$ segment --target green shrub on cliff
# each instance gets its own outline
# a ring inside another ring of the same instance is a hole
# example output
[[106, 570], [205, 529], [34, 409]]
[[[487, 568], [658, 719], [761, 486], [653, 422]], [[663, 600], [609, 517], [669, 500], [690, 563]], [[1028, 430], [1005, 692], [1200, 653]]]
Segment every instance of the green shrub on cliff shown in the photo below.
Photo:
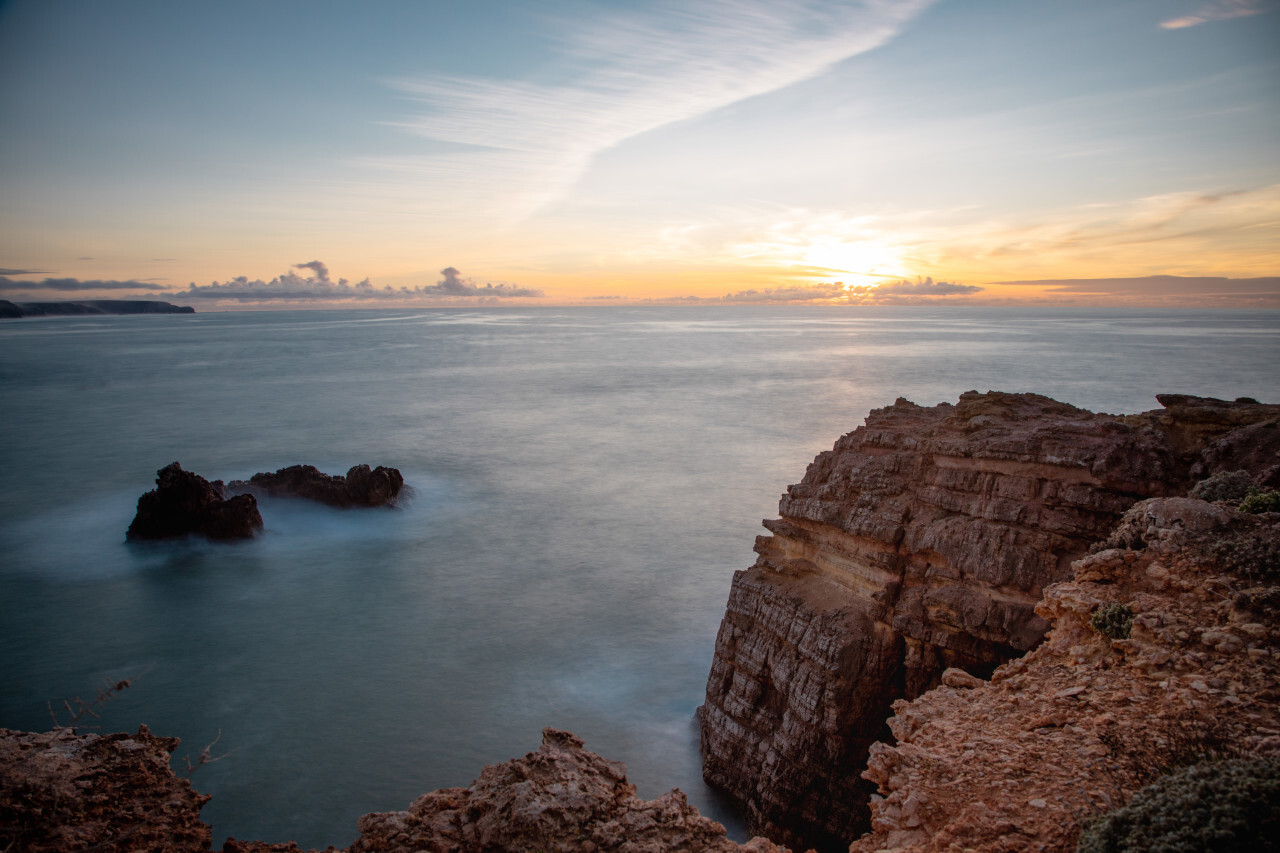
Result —
[[1280, 530], [1273, 526], [1269, 527], [1264, 526], [1259, 529], [1238, 531], [1226, 534], [1212, 541], [1207, 548], [1208, 554], [1222, 570], [1233, 573], [1251, 582], [1270, 582], [1280, 578]]
[[1272, 759], [1238, 759], [1201, 763], [1170, 774], [1137, 792], [1128, 805], [1097, 817], [1087, 823], [1078, 842], [1077, 853], [1234, 853], [1241, 851], [1264, 853], [1280, 850], [1280, 760]]
[[1264, 492], [1256, 489], [1251, 489], [1239, 506], [1239, 511], [1254, 514], [1269, 512], [1280, 512], [1280, 493], [1273, 491]]
[[1221, 501], [1238, 501], [1244, 499], [1255, 486], [1253, 479], [1247, 471], [1239, 470], [1230, 472], [1220, 472], [1196, 484], [1190, 491], [1190, 497], [1210, 502]]
[[1128, 607], [1122, 604], [1113, 602], [1100, 607], [1091, 615], [1091, 625], [1101, 633], [1114, 640], [1122, 640], [1130, 637], [1133, 620], [1133, 613]]

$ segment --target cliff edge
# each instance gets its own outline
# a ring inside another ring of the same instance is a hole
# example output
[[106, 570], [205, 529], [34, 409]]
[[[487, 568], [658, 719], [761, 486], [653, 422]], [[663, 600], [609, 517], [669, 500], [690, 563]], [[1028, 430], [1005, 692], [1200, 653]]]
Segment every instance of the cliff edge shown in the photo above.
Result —
[[700, 715], [704, 778], [745, 804], [751, 831], [800, 849], [842, 850], [871, 827], [869, 803], [875, 787], [862, 777], [872, 743], [893, 737], [885, 723], [896, 700], [913, 698], [938, 685], [949, 668], [980, 678], [1038, 645], [1050, 624], [1036, 609], [1046, 586], [1071, 578], [1071, 564], [1108, 535], [1135, 501], [1184, 493], [1194, 480], [1262, 461], [1259, 485], [1274, 485], [1280, 456], [1280, 406], [1173, 395], [1157, 397], [1164, 409], [1131, 416], [1097, 414], [1033, 394], [968, 392], [955, 404], [924, 408], [904, 400], [870, 413], [864, 426], [846, 435], [810, 465], [801, 483], [791, 486], [780, 502], [780, 518], [763, 522], [772, 535], [757, 538], [755, 566], [735, 574]]

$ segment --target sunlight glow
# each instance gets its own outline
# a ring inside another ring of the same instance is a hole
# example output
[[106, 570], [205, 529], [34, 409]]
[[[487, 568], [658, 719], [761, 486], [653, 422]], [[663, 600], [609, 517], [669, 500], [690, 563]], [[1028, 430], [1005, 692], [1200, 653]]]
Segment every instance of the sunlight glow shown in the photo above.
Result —
[[886, 243], [867, 240], [847, 242], [833, 240], [816, 243], [805, 250], [802, 259], [804, 265], [841, 273], [847, 287], [854, 285], [875, 285], [886, 279], [907, 277], [911, 274], [904, 264], [900, 248]]

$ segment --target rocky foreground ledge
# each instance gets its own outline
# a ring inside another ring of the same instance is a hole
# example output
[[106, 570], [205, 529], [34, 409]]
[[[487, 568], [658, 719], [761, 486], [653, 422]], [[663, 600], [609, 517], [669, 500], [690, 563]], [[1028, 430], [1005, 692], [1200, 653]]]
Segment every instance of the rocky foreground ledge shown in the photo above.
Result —
[[[345, 853], [444, 853], [554, 851], [657, 853], [661, 851], [779, 853], [783, 850], [760, 837], [742, 846], [728, 839], [722, 825], [700, 815], [677, 789], [651, 801], [641, 801], [626, 777], [624, 765], [607, 760], [585, 749], [582, 741], [571, 733], [547, 728], [540, 749], [521, 758], [485, 768], [470, 787], [438, 790], [421, 796], [404, 811], [367, 814], [358, 821], [359, 836]], [[199, 810], [208, 799], [170, 771], [168, 761], [179, 740], [155, 737], [143, 726], [136, 734], [92, 735], [64, 728], [41, 734], [0, 730], [0, 850], [39, 853], [154, 851], [204, 853], [210, 849], [211, 829], [199, 820]], [[298, 853], [297, 844], [226, 840], [223, 853]]]

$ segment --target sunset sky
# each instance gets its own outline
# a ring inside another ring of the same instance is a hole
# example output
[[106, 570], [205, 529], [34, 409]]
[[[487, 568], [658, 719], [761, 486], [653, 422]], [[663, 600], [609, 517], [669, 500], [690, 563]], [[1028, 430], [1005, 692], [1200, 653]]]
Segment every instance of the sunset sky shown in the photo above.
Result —
[[1168, 305], [1280, 305], [1280, 0], [756, 0], [469, 2], [14, 0], [0, 5], [0, 296], [13, 301], [148, 296], [208, 310], [311, 305], [609, 304], [624, 301], [985, 304], [1015, 301]]

